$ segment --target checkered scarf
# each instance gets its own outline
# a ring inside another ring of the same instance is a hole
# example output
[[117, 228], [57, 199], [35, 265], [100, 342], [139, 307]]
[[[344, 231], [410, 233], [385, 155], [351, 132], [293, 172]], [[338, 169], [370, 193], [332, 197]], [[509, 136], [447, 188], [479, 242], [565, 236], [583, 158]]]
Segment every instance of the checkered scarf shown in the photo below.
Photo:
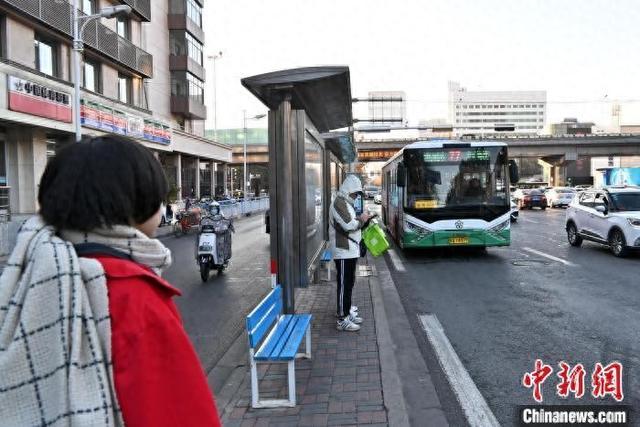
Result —
[[[148, 238], [129, 227], [120, 227], [91, 234], [67, 232], [58, 237], [52, 227], [45, 225], [39, 216], [27, 221], [20, 229], [16, 245], [0, 278], [0, 424], [14, 426], [120, 426], [124, 425], [115, 394], [111, 358], [111, 332], [106, 281], [103, 268], [98, 261], [77, 256], [72, 244], [81, 242], [102, 243], [126, 251], [136, 261], [145, 263], [158, 271], [170, 264], [170, 253], [159, 241]], [[139, 253], [142, 248], [147, 254]]]

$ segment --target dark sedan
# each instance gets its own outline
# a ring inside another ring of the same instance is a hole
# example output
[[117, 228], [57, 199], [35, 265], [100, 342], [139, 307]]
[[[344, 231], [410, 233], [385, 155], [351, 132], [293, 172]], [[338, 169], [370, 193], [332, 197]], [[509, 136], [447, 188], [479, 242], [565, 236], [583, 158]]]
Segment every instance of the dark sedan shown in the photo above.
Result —
[[542, 191], [533, 189], [534, 190], [524, 190], [521, 198], [519, 199], [520, 209], [532, 209], [535, 207], [545, 210], [547, 206], [547, 199]]

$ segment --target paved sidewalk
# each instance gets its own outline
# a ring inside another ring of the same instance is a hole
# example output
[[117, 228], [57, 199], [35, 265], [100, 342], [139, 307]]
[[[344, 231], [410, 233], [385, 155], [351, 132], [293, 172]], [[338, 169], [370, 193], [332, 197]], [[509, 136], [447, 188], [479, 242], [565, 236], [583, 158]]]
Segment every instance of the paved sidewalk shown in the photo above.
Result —
[[[345, 425], [388, 425], [388, 419], [384, 400], [379, 352], [376, 336], [370, 278], [357, 276], [353, 302], [358, 306], [360, 314], [364, 321], [360, 332], [341, 332], [336, 330], [335, 307], [335, 282], [323, 282], [296, 291], [296, 311], [300, 313], [312, 313], [314, 317], [312, 324], [312, 360], [299, 359], [296, 363], [296, 378], [297, 406], [293, 408], [263, 409], [251, 409], [250, 404], [250, 378], [248, 371], [234, 397], [225, 408], [219, 408], [225, 426], [322, 426]], [[287, 397], [287, 381], [286, 364], [261, 364], [259, 370], [261, 397]]]

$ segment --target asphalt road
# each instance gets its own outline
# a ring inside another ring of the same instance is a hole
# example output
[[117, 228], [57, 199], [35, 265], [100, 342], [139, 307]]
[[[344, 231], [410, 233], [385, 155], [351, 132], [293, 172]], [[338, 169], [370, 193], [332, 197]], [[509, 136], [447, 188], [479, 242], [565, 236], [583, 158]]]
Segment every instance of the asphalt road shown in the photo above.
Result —
[[182, 291], [182, 296], [175, 298], [186, 328], [207, 373], [211, 371], [217, 362], [240, 334], [244, 326], [245, 316], [270, 290], [269, 261], [269, 235], [264, 232], [263, 214], [254, 214], [253, 216], [240, 219], [234, 222], [236, 232], [233, 236], [231, 265], [221, 276], [212, 273], [208, 282], [202, 282], [195, 259], [195, 233], [177, 238], [173, 237], [162, 238], [163, 243], [172, 250], [173, 264], [164, 274], [165, 279]]
[[[459, 358], [500, 423], [506, 426], [515, 424], [517, 405], [533, 404], [532, 391], [522, 385], [523, 374], [534, 370], [534, 361], [539, 358], [555, 369], [543, 387], [544, 404], [616, 403], [610, 398], [596, 401], [589, 396], [594, 363], [620, 361], [623, 365], [624, 403], [640, 409], [640, 282], [638, 278], [640, 258], [637, 254], [625, 259], [614, 258], [605, 247], [586, 242], [579, 248], [569, 247], [564, 230], [564, 210], [521, 211], [521, 218], [512, 228], [512, 246], [505, 248], [490, 248], [485, 252], [477, 250], [440, 250], [404, 252], [395, 247], [395, 261], [387, 254], [384, 260], [391, 272], [430, 371], [435, 373], [436, 387], [452, 425], [460, 425], [462, 418], [453, 393], [418, 319], [420, 314], [435, 314]], [[571, 365], [582, 363], [586, 369], [585, 396], [582, 400], [558, 398], [555, 391], [559, 361], [565, 361]]]

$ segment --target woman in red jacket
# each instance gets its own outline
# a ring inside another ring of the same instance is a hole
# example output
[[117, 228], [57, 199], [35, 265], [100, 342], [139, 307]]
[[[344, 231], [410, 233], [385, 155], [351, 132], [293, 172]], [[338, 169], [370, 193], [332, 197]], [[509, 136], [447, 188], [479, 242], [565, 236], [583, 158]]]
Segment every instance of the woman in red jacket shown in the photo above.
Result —
[[[172, 298], [181, 293], [160, 277], [160, 273], [171, 264], [171, 252], [153, 237], [161, 219], [161, 205], [168, 192], [168, 185], [162, 167], [151, 152], [140, 144], [124, 138], [108, 136], [89, 139], [63, 148], [47, 166], [42, 178], [39, 191], [40, 215], [45, 224], [52, 226], [63, 240], [72, 243], [79, 257], [96, 259], [101, 264], [106, 278], [111, 334], [111, 355], [115, 396], [125, 425], [129, 427], [188, 426], [220, 426], [214, 401], [198, 358], [182, 325], [179, 314]], [[90, 278], [84, 282], [90, 286]]]

